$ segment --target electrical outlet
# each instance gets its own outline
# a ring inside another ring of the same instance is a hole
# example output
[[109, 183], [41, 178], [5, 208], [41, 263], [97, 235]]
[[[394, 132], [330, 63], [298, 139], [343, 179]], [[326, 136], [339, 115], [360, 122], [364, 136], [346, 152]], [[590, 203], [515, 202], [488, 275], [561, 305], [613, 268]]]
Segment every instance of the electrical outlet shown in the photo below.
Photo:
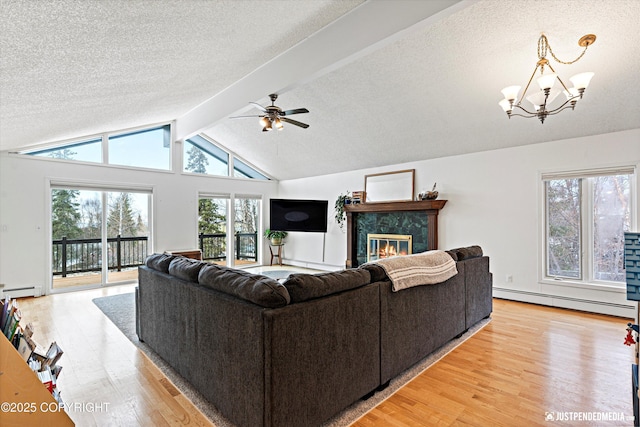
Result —
[[0, 283], [0, 289], [4, 288], [5, 284], [4, 283]]
[[506, 282], [508, 283], [512, 283], [513, 281], [513, 276], [509, 274], [507, 275], [506, 276]]

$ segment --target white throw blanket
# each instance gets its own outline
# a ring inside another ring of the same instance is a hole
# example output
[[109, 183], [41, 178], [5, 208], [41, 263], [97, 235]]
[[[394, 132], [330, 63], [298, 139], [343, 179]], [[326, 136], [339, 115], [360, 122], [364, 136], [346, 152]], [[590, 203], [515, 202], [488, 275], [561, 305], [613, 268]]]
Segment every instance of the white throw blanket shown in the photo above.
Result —
[[399, 256], [377, 260], [376, 263], [383, 267], [392, 283], [392, 288], [394, 292], [411, 287], [422, 285], [435, 284], [443, 282], [457, 274], [456, 264], [449, 254], [443, 251], [437, 250], [427, 251], [427, 252], [404, 256]]

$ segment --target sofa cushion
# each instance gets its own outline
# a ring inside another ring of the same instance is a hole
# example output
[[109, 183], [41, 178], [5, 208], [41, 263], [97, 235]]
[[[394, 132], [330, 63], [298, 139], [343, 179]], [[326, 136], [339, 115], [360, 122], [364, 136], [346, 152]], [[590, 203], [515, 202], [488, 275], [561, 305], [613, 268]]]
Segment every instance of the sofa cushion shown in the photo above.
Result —
[[378, 264], [374, 263], [366, 263], [359, 266], [358, 268], [363, 269], [369, 271], [371, 278], [371, 283], [381, 281], [388, 280], [388, 277], [383, 267]]
[[169, 266], [171, 262], [176, 256], [168, 254], [160, 254], [156, 253], [151, 255], [147, 258], [145, 263], [147, 267], [151, 268], [158, 271], [165, 273], [169, 273]]
[[255, 274], [240, 270], [209, 264], [202, 268], [199, 273], [198, 282], [202, 285], [221, 292], [246, 300], [263, 307], [274, 308], [286, 306], [290, 301], [290, 297], [286, 288], [275, 280], [266, 276]]
[[479, 257], [483, 256], [483, 252], [480, 246], [474, 245], [476, 246], [472, 246], [461, 248], [456, 249], [457, 260], [461, 261], [467, 259]]
[[297, 273], [291, 274], [284, 284], [288, 291], [291, 298], [291, 302], [295, 303], [317, 298], [355, 288], [371, 283], [371, 275], [369, 271], [365, 269], [349, 269], [341, 271], [317, 274], [305, 274]]
[[201, 269], [205, 264], [204, 262], [180, 256], [176, 256], [169, 264], [169, 274], [186, 281], [197, 282], [199, 273]]

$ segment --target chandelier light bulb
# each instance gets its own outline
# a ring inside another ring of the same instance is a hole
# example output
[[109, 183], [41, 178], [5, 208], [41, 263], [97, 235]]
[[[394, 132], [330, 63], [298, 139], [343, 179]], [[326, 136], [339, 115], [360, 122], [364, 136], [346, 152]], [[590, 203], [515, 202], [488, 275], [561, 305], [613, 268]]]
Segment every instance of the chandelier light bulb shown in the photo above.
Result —
[[282, 130], [283, 128], [283, 124], [279, 118], [276, 118], [274, 121], [274, 125], [277, 130]]
[[508, 99], [504, 99], [498, 103], [503, 109], [506, 112], [510, 112], [512, 109], [512, 104]]
[[501, 90], [501, 91], [504, 96], [506, 100], [511, 101], [515, 103], [516, 100], [519, 92], [521, 88], [521, 86], [514, 85], [514, 86], [505, 87], [505, 88]]
[[544, 105], [545, 101], [545, 96], [543, 92], [539, 91], [538, 92], [531, 95], [526, 98], [534, 107], [537, 112], [541, 106]]
[[263, 128], [266, 128], [269, 123], [269, 121], [267, 117], [262, 117], [259, 122]]
[[557, 79], [557, 75], [554, 73], [546, 73], [548, 74], [544, 74], [536, 80], [538, 84], [542, 90], [551, 89], [554, 85]]
[[587, 88], [594, 74], [593, 72], [586, 72], [575, 75], [569, 79], [573, 84], [578, 91], [583, 90]]

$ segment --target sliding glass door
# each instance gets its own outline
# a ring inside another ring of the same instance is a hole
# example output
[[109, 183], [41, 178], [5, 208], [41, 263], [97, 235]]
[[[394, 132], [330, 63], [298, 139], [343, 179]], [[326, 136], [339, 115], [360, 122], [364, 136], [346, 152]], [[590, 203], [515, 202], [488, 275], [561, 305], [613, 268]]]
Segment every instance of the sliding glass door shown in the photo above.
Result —
[[250, 265], [255, 265], [258, 261], [258, 246], [259, 239], [258, 234], [259, 226], [261, 199], [249, 196], [237, 196], [234, 200], [234, 242], [235, 256], [233, 257], [235, 266]]
[[147, 192], [133, 191], [111, 191], [107, 189], [66, 186], [52, 187], [51, 193], [52, 271], [52, 289], [57, 291], [99, 286], [121, 282], [137, 280], [137, 266], [143, 264], [149, 251], [149, 223], [151, 194]]
[[51, 190], [52, 267], [53, 286], [55, 290], [102, 284], [102, 252], [103, 246], [101, 236], [103, 212], [101, 193], [97, 191], [62, 188]]
[[221, 265], [227, 265], [227, 240], [226, 236], [227, 224], [227, 213], [229, 200], [223, 196], [200, 196], [198, 203], [198, 245], [202, 252], [203, 260]]
[[259, 259], [259, 241], [258, 236], [261, 202], [260, 196], [201, 195], [198, 204], [198, 246], [202, 251], [204, 260], [221, 265], [236, 266], [255, 265]]
[[107, 278], [108, 283], [137, 280], [137, 266], [143, 263], [148, 253], [149, 229], [149, 207], [150, 195], [143, 193], [121, 192], [107, 192], [106, 197], [108, 209], [106, 216], [106, 235], [108, 251]]

